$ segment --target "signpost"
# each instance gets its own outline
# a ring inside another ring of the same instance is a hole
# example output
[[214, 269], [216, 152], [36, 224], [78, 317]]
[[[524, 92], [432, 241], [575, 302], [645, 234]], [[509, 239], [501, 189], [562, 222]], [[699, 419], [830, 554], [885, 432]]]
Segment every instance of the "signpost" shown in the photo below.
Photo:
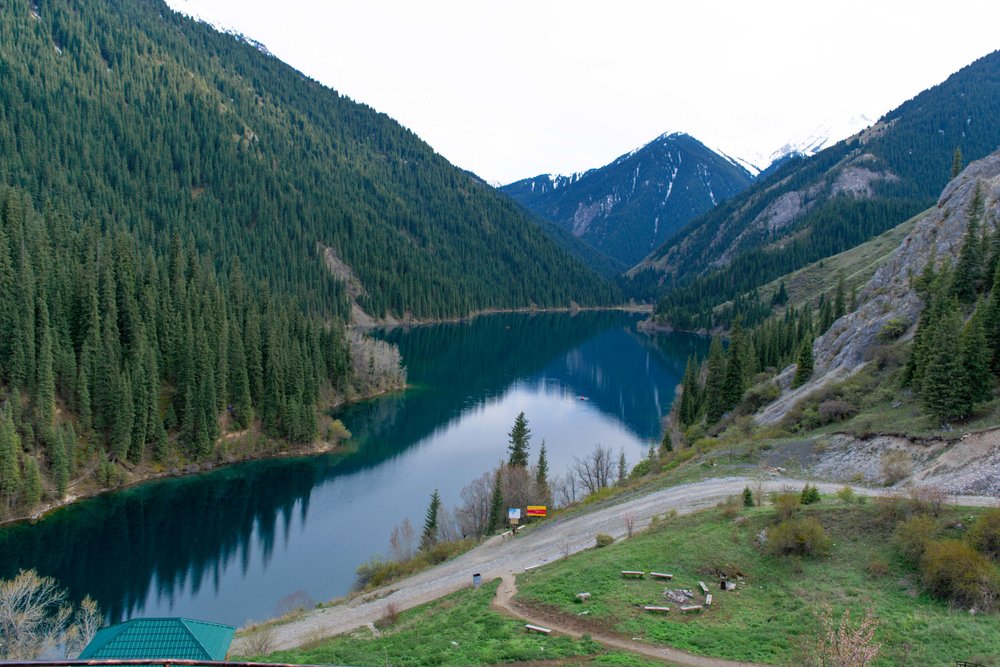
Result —
[[512, 526], [516, 526], [521, 518], [521, 512], [520, 508], [508, 508], [508, 517], [509, 521]]

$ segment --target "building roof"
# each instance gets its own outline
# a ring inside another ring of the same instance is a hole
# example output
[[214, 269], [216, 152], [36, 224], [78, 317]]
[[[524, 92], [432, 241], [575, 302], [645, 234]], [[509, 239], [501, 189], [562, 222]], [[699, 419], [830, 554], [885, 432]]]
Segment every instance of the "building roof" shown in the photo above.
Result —
[[163, 658], [224, 661], [236, 629], [231, 626], [183, 618], [138, 618], [99, 630], [93, 639], [81, 653], [78, 659], [122, 659]]

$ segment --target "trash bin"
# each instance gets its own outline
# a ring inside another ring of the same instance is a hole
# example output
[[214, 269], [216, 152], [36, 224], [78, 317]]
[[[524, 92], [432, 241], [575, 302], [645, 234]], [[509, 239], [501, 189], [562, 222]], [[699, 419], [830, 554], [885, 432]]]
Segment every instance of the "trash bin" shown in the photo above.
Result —
[[473, 576], [473, 587], [476, 588], [480, 587], [481, 583], [481, 574], [479, 573], [474, 573]]

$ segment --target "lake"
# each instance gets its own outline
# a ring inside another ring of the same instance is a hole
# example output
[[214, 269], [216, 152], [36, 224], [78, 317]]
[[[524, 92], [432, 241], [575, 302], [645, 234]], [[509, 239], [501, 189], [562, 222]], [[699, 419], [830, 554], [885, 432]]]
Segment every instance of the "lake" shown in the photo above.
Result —
[[668, 412], [689, 355], [707, 352], [707, 340], [690, 334], [648, 335], [635, 329], [641, 316], [618, 312], [491, 315], [467, 322], [391, 330], [377, 334], [400, 346], [411, 386], [406, 392], [352, 405], [335, 413], [353, 434], [349, 452], [308, 457], [250, 462], [191, 477], [158, 481], [77, 503], [33, 525], [23, 524], [0, 530], [0, 578], [10, 577], [23, 567], [58, 578], [76, 600], [90, 593], [114, 621], [136, 616], [186, 616], [237, 625], [273, 616], [291, 603], [326, 600], [350, 592], [356, 567], [376, 554], [387, 554], [390, 530], [408, 517], [419, 533], [431, 494], [437, 488], [446, 507], [458, 505], [460, 489], [507, 457], [508, 434], [517, 414], [524, 410], [532, 432], [530, 455], [534, 463], [541, 440], [546, 442], [551, 475], [564, 475], [576, 456], [582, 457], [598, 443], [624, 453], [631, 467], [661, 435], [660, 418]]

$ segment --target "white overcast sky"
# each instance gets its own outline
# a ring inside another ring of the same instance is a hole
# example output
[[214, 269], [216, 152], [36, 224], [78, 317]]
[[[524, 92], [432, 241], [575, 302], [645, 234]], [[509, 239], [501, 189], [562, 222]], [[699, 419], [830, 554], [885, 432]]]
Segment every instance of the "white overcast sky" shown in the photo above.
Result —
[[453, 163], [502, 184], [541, 173], [567, 173], [599, 166], [667, 131], [683, 131], [738, 157], [765, 154], [822, 124], [862, 113], [874, 119], [979, 57], [1000, 48], [1000, 1], [886, 2], [878, 0], [706, 1], [560, 0], [454, 1], [370, 0], [166, 0], [173, 8], [236, 30], [265, 44], [273, 54], [315, 79], [400, 121]]

